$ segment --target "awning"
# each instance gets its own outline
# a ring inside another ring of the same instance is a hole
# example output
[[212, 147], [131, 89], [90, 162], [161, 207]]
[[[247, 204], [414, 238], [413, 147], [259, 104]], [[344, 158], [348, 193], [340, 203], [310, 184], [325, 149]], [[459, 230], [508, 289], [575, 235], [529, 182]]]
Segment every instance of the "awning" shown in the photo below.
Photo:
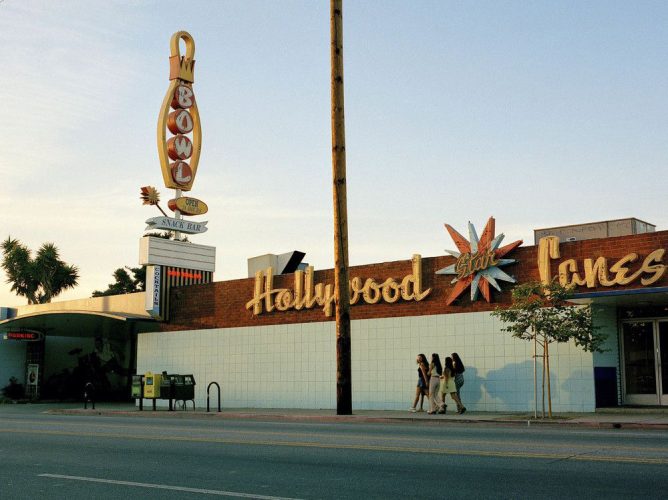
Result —
[[655, 288], [646, 288], [619, 290], [610, 290], [586, 292], [574, 294], [573, 298], [569, 299], [570, 302], [582, 304], [596, 304], [609, 305], [619, 307], [668, 306], [668, 287], [657, 287]]
[[158, 330], [158, 325], [154, 320], [145, 317], [122, 313], [79, 311], [46, 311], [22, 315], [18, 317], [0, 321], [0, 333], [11, 331], [19, 331], [23, 329], [40, 331], [47, 336], [89, 337], [100, 337], [127, 339], [133, 333], [139, 333]]

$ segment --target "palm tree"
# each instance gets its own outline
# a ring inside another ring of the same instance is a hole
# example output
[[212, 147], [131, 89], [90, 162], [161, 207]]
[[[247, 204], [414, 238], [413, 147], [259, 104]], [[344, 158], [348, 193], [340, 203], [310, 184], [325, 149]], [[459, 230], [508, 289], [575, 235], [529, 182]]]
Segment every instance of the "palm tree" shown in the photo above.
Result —
[[30, 250], [18, 240], [8, 237], [2, 244], [3, 258], [1, 266], [7, 275], [7, 282], [12, 284], [11, 290], [17, 295], [26, 297], [29, 304], [36, 304], [47, 303], [66, 289], [73, 288], [78, 284], [79, 272], [77, 267], [69, 265], [60, 259], [58, 250], [53, 243], [44, 243], [38, 250], [35, 258], [33, 259]]

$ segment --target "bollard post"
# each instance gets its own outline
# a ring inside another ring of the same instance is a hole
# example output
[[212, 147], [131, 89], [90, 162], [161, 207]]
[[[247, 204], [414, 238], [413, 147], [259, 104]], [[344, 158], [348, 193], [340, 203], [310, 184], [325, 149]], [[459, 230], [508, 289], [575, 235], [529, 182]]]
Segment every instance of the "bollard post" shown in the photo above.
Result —
[[87, 409], [87, 403], [90, 401], [92, 404], [92, 409], [95, 410], [95, 387], [91, 382], [87, 382], [84, 387], [84, 409]]

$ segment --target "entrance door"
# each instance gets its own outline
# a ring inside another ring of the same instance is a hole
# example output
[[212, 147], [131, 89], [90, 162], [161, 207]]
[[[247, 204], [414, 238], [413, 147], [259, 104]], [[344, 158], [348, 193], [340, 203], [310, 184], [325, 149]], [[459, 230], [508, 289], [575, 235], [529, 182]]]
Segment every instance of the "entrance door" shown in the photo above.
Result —
[[658, 344], [657, 348], [658, 356], [658, 365], [657, 370], [659, 381], [659, 404], [668, 406], [668, 321], [662, 321], [658, 323], [658, 329], [657, 340]]
[[624, 403], [629, 404], [658, 405], [668, 405], [668, 321], [645, 320], [623, 323], [622, 332], [622, 339], [624, 358]]

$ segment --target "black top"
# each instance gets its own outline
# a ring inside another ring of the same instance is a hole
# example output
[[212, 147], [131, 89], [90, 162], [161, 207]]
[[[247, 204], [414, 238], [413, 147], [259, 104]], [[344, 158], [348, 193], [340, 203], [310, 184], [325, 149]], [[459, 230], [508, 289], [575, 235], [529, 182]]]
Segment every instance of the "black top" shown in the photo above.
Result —
[[421, 368], [422, 367], [418, 367], [418, 375], [420, 380], [426, 385], [426, 381], [424, 377], [423, 372]]

